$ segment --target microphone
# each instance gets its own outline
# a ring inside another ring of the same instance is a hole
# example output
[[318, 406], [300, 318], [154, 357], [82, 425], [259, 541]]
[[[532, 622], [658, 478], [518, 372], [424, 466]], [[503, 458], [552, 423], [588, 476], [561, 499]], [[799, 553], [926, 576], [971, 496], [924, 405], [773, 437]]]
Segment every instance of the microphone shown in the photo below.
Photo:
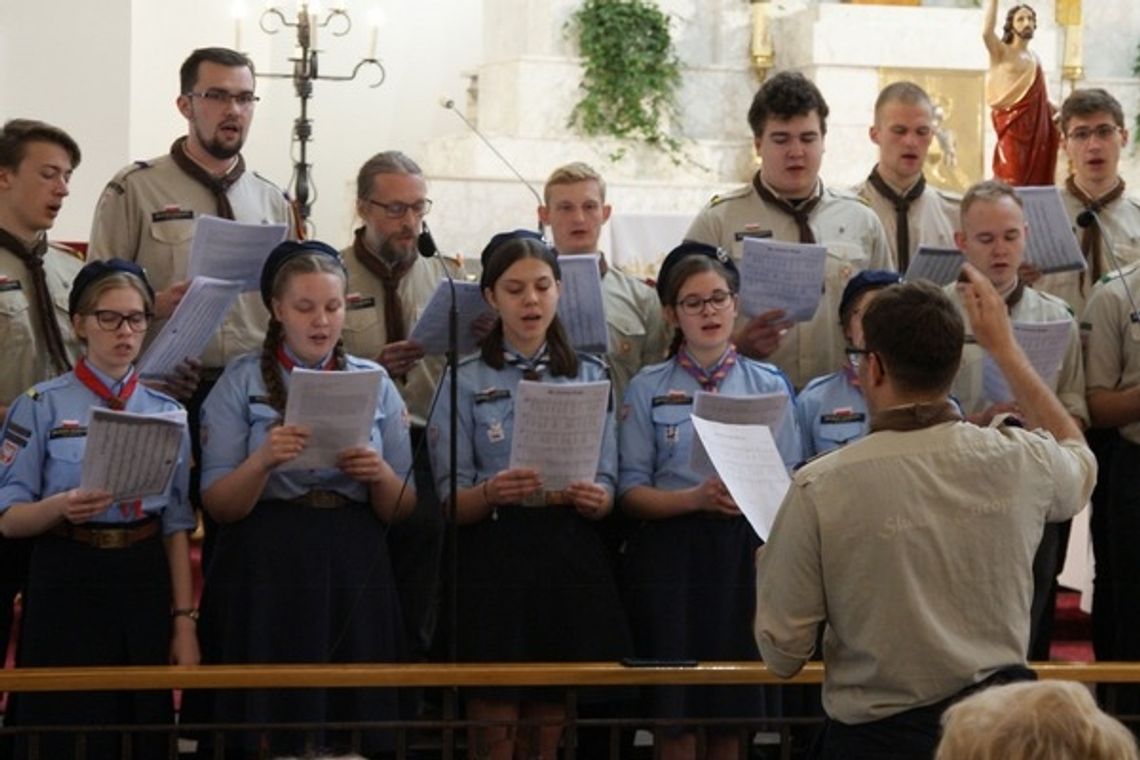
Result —
[[[471, 132], [475, 134], [533, 195], [539, 206], [545, 205], [541, 196], [537, 191], [521, 174], [514, 166], [490, 141], [456, 106], [455, 101], [447, 96], [442, 96], [439, 101], [441, 107], [454, 113], [466, 126]], [[540, 217], [537, 224], [539, 234], [545, 237], [545, 229]]]
[[425, 220], [421, 222], [422, 230], [417, 239], [417, 249], [420, 255], [426, 258], [430, 258], [439, 253], [438, 247]]
[[[1095, 224], [1099, 230], [1114, 269], [1121, 271], [1122, 267], [1115, 253], [1114, 246], [1097, 213], [1089, 208], [1079, 213], [1076, 219], [1077, 225], [1083, 229]], [[1131, 308], [1130, 321], [1134, 323], [1140, 323], [1140, 310], [1138, 310], [1126, 277], [1122, 273], [1120, 279], [1122, 283]]]

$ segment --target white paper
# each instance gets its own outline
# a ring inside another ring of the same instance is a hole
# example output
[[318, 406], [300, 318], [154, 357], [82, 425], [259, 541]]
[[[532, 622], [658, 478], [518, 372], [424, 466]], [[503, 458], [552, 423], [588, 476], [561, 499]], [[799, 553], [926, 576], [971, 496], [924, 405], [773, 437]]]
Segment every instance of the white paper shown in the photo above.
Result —
[[720, 423], [698, 417], [694, 414], [692, 421], [696, 432], [710, 456], [719, 476], [737, 505], [761, 540], [767, 541], [776, 515], [790, 485], [790, 480], [770, 430], [767, 426], [747, 424], [743, 425]]
[[597, 473], [610, 391], [610, 381], [562, 384], [525, 381], [519, 382], [514, 409], [513, 433], [509, 467], [534, 469], [539, 472], [545, 491], [562, 490], [572, 483], [581, 481], [594, 482]]
[[[744, 396], [696, 391], [692, 415], [711, 421], [728, 424], [742, 424], [763, 425], [775, 431], [782, 424], [789, 400], [788, 394], [779, 392]], [[707, 478], [716, 472], [700, 437], [695, 435], [690, 453], [690, 466], [696, 474], [703, 478]]]
[[1057, 187], [1051, 186], [1017, 187], [1016, 191], [1023, 201], [1024, 215], [1029, 228], [1025, 251], [1025, 260], [1043, 273], [1066, 271], [1079, 271], [1085, 269], [1085, 261]]
[[606, 320], [600, 271], [600, 255], [594, 254], [559, 255], [558, 261], [561, 271], [561, 289], [558, 305], [558, 315], [569, 336], [572, 345], [577, 350], [590, 353], [603, 354], [609, 352], [609, 333]]
[[335, 468], [338, 454], [345, 449], [363, 445], [368, 442], [375, 415], [382, 374], [381, 370], [345, 371], [333, 372], [295, 368], [291, 373], [284, 423], [308, 428], [309, 436], [304, 449], [296, 458], [279, 466], [283, 470]]
[[131, 413], [96, 407], [91, 410], [81, 474], [81, 489], [109, 491], [116, 502], [130, 501], [164, 493], [169, 485], [177, 463], [187, 416], [184, 410], [151, 415]]
[[822, 295], [827, 253], [825, 246], [794, 243], [747, 237], [743, 241], [743, 255], [740, 267], [742, 311], [747, 315], [754, 316], [772, 309], [781, 309], [787, 312], [788, 319], [799, 322], [808, 321], [814, 316]]
[[205, 277], [195, 277], [173, 313], [140, 361], [138, 371], [142, 377], [159, 377], [170, 375], [185, 358], [199, 358], [210, 340], [222, 325], [229, 311], [241, 292], [241, 283]]
[[189, 256], [188, 277], [205, 276], [242, 283], [243, 291], [259, 290], [262, 266], [273, 248], [286, 238], [287, 225], [281, 224], [259, 224], [243, 223], [203, 214], [197, 219]]
[[920, 245], [903, 278], [907, 282], [926, 280], [940, 287], [944, 287], [957, 279], [965, 259], [964, 255], [958, 249], [950, 248], [936, 248]]
[[[1049, 387], [1053, 388], [1066, 353], [1072, 324], [1069, 319], [1050, 322], [1032, 323], [1013, 323], [1013, 329], [1015, 338], [1026, 354], [1037, 373]], [[1013, 401], [1013, 395], [997, 365], [987, 352], [983, 361], [983, 397], [991, 403]]]
[[[444, 355], [448, 348], [448, 321], [451, 304], [451, 289], [447, 279], [442, 279], [407, 336], [422, 345], [427, 355]], [[458, 351], [460, 355], [471, 353], [477, 348], [476, 338], [472, 330], [473, 323], [484, 314], [493, 315], [494, 311], [485, 301], [478, 283], [454, 280], [455, 293], [458, 310]]]

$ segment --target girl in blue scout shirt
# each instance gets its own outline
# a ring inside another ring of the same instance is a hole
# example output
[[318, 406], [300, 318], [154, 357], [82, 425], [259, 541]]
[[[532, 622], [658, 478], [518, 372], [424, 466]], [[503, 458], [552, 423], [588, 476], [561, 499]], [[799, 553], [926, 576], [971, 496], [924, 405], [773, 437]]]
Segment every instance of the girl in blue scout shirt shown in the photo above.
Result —
[[839, 318], [848, 349], [848, 361], [836, 372], [813, 379], [803, 389], [796, 400], [795, 410], [802, 438], [804, 460], [864, 437], [869, 430], [869, 415], [866, 402], [857, 380], [859, 352], [863, 347], [862, 314], [878, 290], [899, 282], [901, 278], [898, 273], [886, 270], [866, 270], [851, 278], [844, 289], [839, 306]]
[[[592, 523], [611, 511], [616, 474], [616, 442], [611, 415], [607, 415], [601, 454], [594, 481], [574, 483], [561, 492], [544, 491], [541, 472], [509, 468], [515, 393], [522, 378], [559, 384], [608, 379], [602, 361], [575, 353], [556, 314], [561, 274], [554, 251], [533, 232], [519, 231], [495, 236], [482, 253], [484, 297], [499, 314], [479, 353], [461, 362], [458, 372], [458, 455], [454, 465], [458, 478], [457, 519], [460, 525], [459, 540], [457, 651], [462, 662], [615, 660], [631, 652], [629, 633], [605, 549]], [[565, 710], [559, 690], [473, 689], [466, 700], [468, 717], [478, 721], [551, 721], [531, 731], [504, 725], [479, 728], [471, 734], [473, 756], [481, 758], [556, 757]], [[443, 393], [431, 421], [432, 461], [441, 498], [448, 494], [450, 421], [449, 394]]]
[[[262, 351], [233, 359], [202, 407], [204, 507], [220, 525], [211, 565], [205, 569], [201, 624], [204, 663], [358, 663], [399, 661], [404, 657], [403, 629], [386, 546], [385, 525], [413, 508], [415, 492], [404, 482], [412, 464], [406, 408], [387, 374], [376, 387], [378, 402], [368, 444], [342, 451], [336, 469], [278, 470], [306, 448], [307, 430], [282, 423], [293, 367], [338, 371], [375, 370], [377, 364], [345, 354], [340, 340], [345, 311], [346, 274], [336, 250], [319, 241], [289, 242], [277, 245], [262, 268], [261, 295], [271, 317]], [[325, 722], [396, 719], [396, 692], [372, 689], [308, 689], [188, 694], [189, 711], [195, 720], [268, 722], [277, 721]], [[270, 754], [299, 752], [305, 737], [275, 734], [269, 742]], [[239, 752], [257, 753], [255, 736], [231, 737]], [[367, 735], [365, 750], [385, 744], [385, 736]], [[317, 741], [336, 746], [349, 738], [326, 735]]]
[[[35, 537], [25, 596], [18, 662], [20, 666], [61, 666], [198, 664], [188, 539], [195, 522], [188, 500], [189, 436], [184, 432], [180, 459], [166, 493], [122, 504], [112, 502], [111, 493], [79, 490], [89, 416], [94, 406], [142, 414], [173, 412], [182, 408], [172, 399], [139, 383], [134, 364], [153, 313], [153, 293], [141, 269], [134, 263], [113, 259], [88, 263], [75, 277], [69, 300], [69, 315], [86, 352], [70, 373], [36, 385], [13, 403], [7, 415], [0, 452], [0, 529], [6, 537]], [[135, 692], [127, 693], [25, 693], [14, 695], [6, 725], [73, 725], [173, 723], [173, 704], [170, 692]], [[119, 758], [120, 734], [88, 735], [87, 758]], [[71, 757], [75, 750], [75, 735], [41, 735], [40, 757]], [[139, 758], [166, 755], [167, 736], [141, 734], [133, 737], [133, 750]], [[28, 751], [20, 740], [17, 755]]]
[[[676, 330], [668, 361], [641, 369], [626, 390], [620, 428], [619, 496], [622, 510], [644, 521], [627, 542], [623, 563], [623, 584], [638, 656], [663, 660], [753, 660], [760, 657], [751, 632], [755, 596], [753, 554], [761, 542], [718, 477], [700, 477], [689, 466], [694, 429], [690, 419], [697, 390], [737, 395], [787, 393], [790, 401], [782, 423], [772, 433], [784, 463], [790, 467], [799, 460], [800, 444], [791, 404], [792, 389], [786, 377], [774, 366], [740, 356], [730, 340], [738, 312], [739, 274], [725, 251], [701, 243], [685, 243], [671, 251], [663, 263], [656, 285], [665, 316]], [[649, 709], [658, 718], [754, 718], [764, 714], [763, 691], [758, 687], [654, 687]], [[692, 758], [697, 755], [694, 731], [658, 731], [664, 758]], [[738, 735], [731, 730], [709, 731], [707, 758], [736, 758]]]

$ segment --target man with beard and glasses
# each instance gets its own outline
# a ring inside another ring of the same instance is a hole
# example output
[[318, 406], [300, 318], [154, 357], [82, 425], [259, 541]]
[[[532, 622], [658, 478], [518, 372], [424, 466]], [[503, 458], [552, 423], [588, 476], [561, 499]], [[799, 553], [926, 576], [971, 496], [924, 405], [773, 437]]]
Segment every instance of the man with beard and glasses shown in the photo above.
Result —
[[1037, 15], [1029, 5], [1017, 4], [1009, 10], [1001, 39], [996, 35], [997, 0], [986, 0], [982, 37], [989, 54], [990, 66], [985, 79], [985, 98], [992, 111], [992, 117], [997, 139], [992, 165], [995, 178], [1014, 186], [1053, 185], [1060, 135], [1053, 118], [1055, 109], [1048, 99], [1043, 70], [1038, 59], [1028, 48], [1037, 26]]

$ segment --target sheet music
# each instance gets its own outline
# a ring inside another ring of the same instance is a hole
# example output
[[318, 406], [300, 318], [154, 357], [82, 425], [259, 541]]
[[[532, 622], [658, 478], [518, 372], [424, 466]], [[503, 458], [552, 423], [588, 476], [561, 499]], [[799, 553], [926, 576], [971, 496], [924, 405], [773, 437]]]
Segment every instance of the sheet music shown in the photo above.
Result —
[[588, 254], [562, 255], [558, 257], [562, 278], [557, 313], [564, 326], [575, 349], [585, 352], [603, 354], [609, 351], [609, 333], [606, 321], [598, 253]]
[[1020, 187], [1014, 188], [1023, 201], [1024, 214], [1029, 229], [1025, 251], [1025, 260], [1044, 273], [1085, 270], [1086, 264], [1057, 187], [1051, 186]]
[[[1013, 329], [1015, 338], [1026, 354], [1037, 373], [1050, 388], [1054, 386], [1067, 349], [1072, 324], [1070, 320], [1060, 320], [1052, 322], [1032, 323], [1013, 323]], [[983, 359], [983, 395], [991, 404], [1015, 400], [1003, 375], [988, 352]]]
[[[447, 279], [442, 279], [407, 337], [422, 344], [427, 355], [444, 355], [448, 346], [448, 318], [451, 305], [451, 291]], [[471, 329], [472, 324], [483, 314], [493, 315], [494, 311], [485, 301], [478, 283], [454, 280], [458, 311], [458, 351], [461, 356], [475, 351], [477, 347], [476, 339]]]
[[382, 374], [382, 370], [342, 371], [332, 372], [294, 368], [291, 374], [284, 424], [309, 428], [309, 436], [306, 446], [296, 458], [280, 466], [280, 470], [335, 468], [338, 454], [345, 449], [368, 443], [377, 405]]
[[[753, 395], [733, 395], [697, 391], [694, 396], [693, 416], [699, 416], [703, 419], [726, 424], [745, 424], [762, 425], [776, 431], [782, 423], [790, 400], [788, 394], [779, 392]], [[707, 478], [716, 472], [700, 437], [695, 436], [690, 452], [690, 466], [701, 478]]]
[[966, 257], [956, 248], [937, 248], [920, 245], [904, 276], [904, 281], [911, 282], [919, 280], [926, 280], [940, 287], [944, 287], [957, 279]]
[[759, 537], [766, 542], [782, 501], [790, 485], [790, 480], [770, 430], [767, 426], [748, 424], [744, 425], [720, 423], [698, 417], [694, 414], [692, 418], [694, 428], [716, 467], [716, 471], [736, 503]]
[[109, 491], [116, 502], [129, 501], [162, 494], [167, 490], [176, 468], [186, 422], [185, 410], [147, 415], [94, 407], [91, 411], [81, 475], [81, 489]]
[[545, 490], [560, 490], [576, 481], [594, 482], [597, 473], [610, 391], [610, 381], [562, 384], [523, 381], [519, 382], [514, 410], [513, 434], [509, 468], [531, 468], [539, 471]]
[[189, 256], [188, 277], [206, 276], [242, 283], [243, 292], [259, 290], [261, 271], [264, 263], [275, 246], [286, 238], [287, 226], [283, 224], [259, 224], [243, 223], [208, 215], [202, 215], [197, 219]]
[[801, 322], [810, 320], [818, 307], [822, 294], [827, 252], [825, 246], [794, 243], [747, 237], [743, 240], [743, 257], [740, 265], [742, 310], [746, 315], [754, 316], [771, 309], [783, 309], [791, 320]]
[[241, 283], [200, 276], [194, 278], [182, 299], [161, 331], [140, 360], [138, 371], [142, 377], [159, 377], [171, 374], [185, 358], [199, 358], [212, 337], [218, 331], [241, 291]]

